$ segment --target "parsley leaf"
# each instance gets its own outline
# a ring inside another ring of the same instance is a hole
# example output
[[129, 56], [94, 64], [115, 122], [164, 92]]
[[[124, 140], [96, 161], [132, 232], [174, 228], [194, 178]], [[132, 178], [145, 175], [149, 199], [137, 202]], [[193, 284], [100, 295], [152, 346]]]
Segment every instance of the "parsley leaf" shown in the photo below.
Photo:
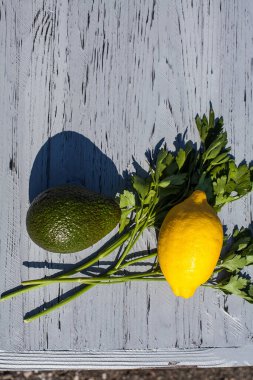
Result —
[[176, 161], [178, 165], [179, 170], [181, 169], [184, 164], [186, 158], [186, 154], [185, 149], [184, 151], [181, 147], [176, 157]]
[[[252, 169], [246, 164], [241, 164], [237, 166], [234, 159], [230, 154], [230, 147], [227, 147], [227, 134], [223, 129], [223, 118], [216, 118], [211, 107], [208, 121], [205, 115], [201, 118], [197, 115], [196, 120], [196, 124], [200, 134], [201, 140], [201, 144], [198, 157], [197, 171], [199, 175], [199, 182], [195, 188], [208, 189], [208, 202], [218, 211], [226, 204], [236, 200], [249, 193], [252, 189]], [[207, 183], [205, 186], [205, 180]]]
[[120, 193], [119, 202], [120, 208], [123, 209], [127, 207], [127, 208], [131, 208], [135, 206], [135, 195], [131, 192], [127, 190], [123, 190], [125, 191], [121, 194]]
[[219, 285], [219, 289], [228, 294], [232, 294], [242, 296], [246, 296], [247, 294], [244, 289], [249, 285], [249, 280], [245, 278], [243, 278], [238, 275], [235, 275], [230, 277], [227, 283], [222, 283]]
[[141, 200], [145, 199], [145, 198], [148, 193], [150, 185], [148, 180], [141, 177], [135, 174], [133, 175], [132, 176], [132, 181], [133, 187], [137, 192]]

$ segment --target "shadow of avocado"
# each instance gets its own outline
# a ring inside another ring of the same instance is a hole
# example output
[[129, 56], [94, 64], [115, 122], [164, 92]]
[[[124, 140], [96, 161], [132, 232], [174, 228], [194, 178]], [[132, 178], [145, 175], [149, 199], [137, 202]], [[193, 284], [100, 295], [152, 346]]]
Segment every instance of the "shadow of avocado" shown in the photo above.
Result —
[[[121, 192], [126, 186], [128, 179], [128, 175], [125, 170], [121, 176], [112, 160], [108, 157], [90, 140], [77, 132], [69, 131], [64, 131], [49, 138], [36, 155], [31, 171], [29, 183], [29, 199], [30, 203], [42, 192], [49, 188], [65, 184], [74, 184], [83, 186], [92, 191], [114, 198], [117, 192]], [[39, 267], [37, 262], [29, 261], [24, 261], [22, 264], [29, 268], [48, 267], [51, 269], [57, 269], [66, 270], [71, 268], [72, 264], [63, 264], [51, 262], [49, 263], [43, 261]], [[58, 254], [52, 253], [55, 257], [56, 259]], [[92, 254], [89, 259], [93, 256]]]
[[87, 138], [76, 132], [68, 131], [64, 131], [49, 138], [39, 151], [34, 161], [31, 172], [29, 183], [29, 201], [32, 202], [35, 197], [48, 188], [71, 183], [84, 186], [90, 190], [103, 194], [110, 197], [115, 197], [116, 193], [121, 191], [125, 186], [125, 180], [119, 174], [115, 165], [112, 160], [108, 157], [92, 142]]

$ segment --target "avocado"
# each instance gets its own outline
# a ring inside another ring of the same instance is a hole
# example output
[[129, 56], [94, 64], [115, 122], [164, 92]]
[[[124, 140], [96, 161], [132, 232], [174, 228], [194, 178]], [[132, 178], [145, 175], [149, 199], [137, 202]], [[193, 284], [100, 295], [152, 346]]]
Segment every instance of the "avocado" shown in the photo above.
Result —
[[31, 239], [39, 246], [51, 252], [66, 253], [76, 252], [87, 248], [97, 242], [109, 233], [119, 222], [121, 211], [118, 205], [114, 200], [88, 190], [86, 188], [74, 185], [65, 185], [48, 189], [37, 196], [32, 203], [27, 213], [26, 224], [28, 233]]

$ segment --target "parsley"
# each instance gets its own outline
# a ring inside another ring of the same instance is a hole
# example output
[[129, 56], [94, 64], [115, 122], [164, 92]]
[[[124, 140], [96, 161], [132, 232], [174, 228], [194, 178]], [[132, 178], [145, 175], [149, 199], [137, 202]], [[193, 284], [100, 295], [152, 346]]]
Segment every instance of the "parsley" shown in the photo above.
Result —
[[[251, 230], [247, 228], [242, 228], [239, 230], [236, 226], [231, 236], [226, 237], [227, 242], [224, 247], [225, 252], [221, 256], [212, 277], [207, 285], [220, 290], [227, 294], [233, 294], [241, 297], [253, 304], [253, 284], [245, 272], [246, 267], [253, 264], [253, 234]], [[216, 275], [220, 273], [222, 274], [221, 280]]]

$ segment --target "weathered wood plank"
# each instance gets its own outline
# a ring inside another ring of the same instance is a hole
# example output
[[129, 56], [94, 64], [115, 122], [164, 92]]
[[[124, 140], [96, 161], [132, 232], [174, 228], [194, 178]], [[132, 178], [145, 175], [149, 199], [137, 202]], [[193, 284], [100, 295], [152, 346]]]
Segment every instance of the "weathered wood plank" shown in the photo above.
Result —
[[[122, 177], [124, 170], [132, 170], [133, 158], [145, 167], [145, 150], [154, 147], [163, 138], [171, 148], [176, 135], [186, 133], [186, 138], [198, 139], [193, 119], [197, 113], [207, 112], [211, 100], [216, 113], [223, 114], [233, 152], [239, 161], [252, 158], [253, 139], [252, 116], [253, 5], [251, 1], [161, 1], [82, 1], [32, 0], [23, 2], [2, 0], [0, 5], [0, 125], [2, 134], [0, 153], [0, 269], [0, 292], [15, 286], [23, 279], [43, 276], [80, 259], [91, 251], [61, 257], [41, 250], [29, 240], [25, 227], [25, 217], [30, 199], [43, 189], [61, 182], [80, 182], [91, 188], [113, 195], [127, 183]], [[22, 314], [63, 293], [57, 286], [48, 287], [0, 305], [0, 349], [6, 351], [53, 350], [103, 351], [121, 349], [160, 349], [233, 346], [251, 344], [253, 331], [252, 306], [234, 297], [225, 297], [213, 291], [200, 289], [194, 298], [187, 301], [175, 299], [166, 284], [128, 284], [96, 288], [64, 308], [29, 325], [23, 325]], [[252, 196], [223, 210], [222, 217], [230, 230], [234, 224], [247, 225], [252, 219]], [[143, 238], [137, 249], [146, 248], [147, 237], [155, 245], [154, 237], [151, 233]], [[37, 262], [45, 263], [38, 268]]]
[[28, 370], [75, 369], [119, 369], [150, 368], [156, 367], [169, 368], [176, 368], [193, 366], [202, 368], [213, 367], [224, 367], [252, 365], [252, 346], [244, 346], [244, 347], [221, 349], [222, 348], [210, 349], [173, 350], [143, 351], [134, 350], [126, 351], [119, 351], [81, 352], [68, 352], [42, 351], [36, 352], [32, 351], [19, 353], [8, 352], [0, 353], [0, 368], [7, 370], [14, 368], [18, 370]]

